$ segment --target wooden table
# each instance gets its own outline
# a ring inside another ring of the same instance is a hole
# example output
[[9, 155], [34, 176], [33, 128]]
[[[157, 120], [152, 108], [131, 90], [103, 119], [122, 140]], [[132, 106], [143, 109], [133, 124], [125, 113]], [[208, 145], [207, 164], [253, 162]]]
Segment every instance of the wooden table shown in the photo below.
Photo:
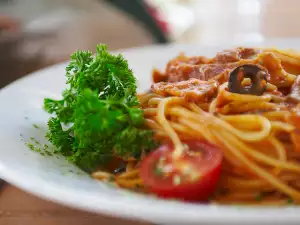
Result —
[[6, 185], [1, 192], [0, 197], [0, 224], [3, 225], [97, 225], [95, 224], [104, 225], [109, 225], [113, 224], [120, 225], [147, 225], [147, 223], [135, 222], [112, 218], [100, 215], [89, 213], [83, 212], [58, 205], [49, 201], [45, 201], [22, 191], [10, 185]]
[[[216, 43], [221, 43], [232, 40], [232, 38], [246, 38], [251, 35], [256, 40], [260, 38], [281, 37], [300, 37], [300, 23], [298, 19], [300, 4], [299, 0], [283, 0], [261, 1], [268, 4], [267, 6], [257, 5], [257, 1], [247, 1], [253, 3], [252, 10], [247, 12], [247, 6], [241, 5], [241, 1], [229, 0], [216, 0], [198, 1], [193, 1], [196, 17], [196, 25], [176, 41], [179, 42], [199, 42], [211, 44]], [[0, 201], [0, 225], [36, 225], [40, 224], [47, 225], [90, 225], [99, 224], [104, 225], [108, 224], [123, 225], [146, 225], [147, 223], [132, 222], [79, 211], [67, 208], [38, 198], [24, 192], [8, 184], [1, 192]], [[87, 42], [79, 42], [80, 46], [84, 48], [93, 48], [95, 43], [100, 40], [107, 43], [113, 49], [135, 45], [142, 45], [151, 43], [151, 41], [144, 32], [134, 27], [130, 28], [131, 24], [127, 19], [123, 19], [117, 24], [109, 24], [109, 26], [99, 26], [109, 35], [105, 36], [89, 35], [93, 38]], [[58, 50], [64, 50], [63, 46], [63, 42], [55, 44], [57, 51], [50, 54], [50, 63], [64, 59], [66, 52], [77, 46], [72, 46], [68, 45], [66, 51], [59, 52]], [[213, 18], [206, 20], [203, 17], [205, 7], [216, 7], [217, 4], [217, 9], [206, 13]], [[108, 27], [114, 27], [123, 35], [118, 38], [109, 31]], [[237, 20], [238, 13], [236, 9], [240, 10], [239, 14], [244, 10], [246, 14], [240, 18], [244, 22], [240, 23], [232, 23]], [[93, 32], [94, 30], [90, 25], [85, 28], [85, 32]], [[113, 16], [108, 11], [106, 17]], [[51, 46], [54, 42], [46, 43]], [[71, 32], [79, 32], [76, 29]]]

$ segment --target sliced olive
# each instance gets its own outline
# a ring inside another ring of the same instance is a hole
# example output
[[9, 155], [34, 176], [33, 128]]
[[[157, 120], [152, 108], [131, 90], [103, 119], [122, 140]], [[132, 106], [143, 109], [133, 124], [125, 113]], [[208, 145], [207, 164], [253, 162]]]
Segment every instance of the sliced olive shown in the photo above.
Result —
[[[241, 94], [260, 95], [262, 95], [266, 89], [267, 83], [267, 73], [264, 69], [257, 65], [251, 64], [247, 64], [236, 67], [230, 74], [228, 84], [228, 88], [230, 92]], [[252, 83], [251, 86], [242, 87], [242, 82], [244, 78], [250, 78]]]

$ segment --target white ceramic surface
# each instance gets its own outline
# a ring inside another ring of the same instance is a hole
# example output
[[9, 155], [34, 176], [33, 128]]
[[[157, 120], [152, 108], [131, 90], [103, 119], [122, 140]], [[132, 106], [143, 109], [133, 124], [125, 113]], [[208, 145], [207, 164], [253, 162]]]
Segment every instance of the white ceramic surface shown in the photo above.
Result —
[[[0, 141], [1, 145], [0, 152], [0, 176], [7, 181], [20, 188], [46, 199], [84, 210], [108, 214], [115, 216], [144, 220], [162, 224], [241, 224], [300, 224], [300, 207], [272, 208], [262, 208], [192, 204], [162, 200], [117, 189], [92, 179], [72, 165], [66, 162], [63, 158], [47, 157], [31, 151], [23, 143], [32, 136], [44, 144], [44, 137], [48, 115], [42, 109], [43, 97], [50, 97], [59, 98], [61, 92], [65, 86], [64, 69], [67, 64], [63, 63], [37, 72], [29, 76], [23, 78], [4, 88], [0, 92]], [[190, 55], [205, 55], [212, 56], [219, 50], [231, 47], [227, 46], [219, 47], [214, 46], [180, 45], [171, 46], [152, 46], [139, 49], [133, 49], [124, 51], [125, 56], [136, 75], [141, 89], [149, 89], [151, 70], [153, 66], [163, 68], [168, 60], [183, 51]], [[300, 49], [300, 40], [277, 40], [260, 45]], [[33, 124], [37, 124], [39, 129], [34, 128]]]

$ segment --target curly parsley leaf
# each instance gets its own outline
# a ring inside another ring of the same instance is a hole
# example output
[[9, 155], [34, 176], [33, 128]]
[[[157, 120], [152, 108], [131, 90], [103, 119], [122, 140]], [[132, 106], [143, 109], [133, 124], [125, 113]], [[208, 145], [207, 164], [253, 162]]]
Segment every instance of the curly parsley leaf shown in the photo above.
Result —
[[[143, 112], [140, 107], [140, 104], [136, 96], [136, 80], [126, 61], [122, 55], [113, 55], [108, 52], [106, 45], [97, 45], [95, 57], [88, 51], [78, 51], [72, 54], [70, 62], [66, 69], [67, 83], [70, 87], [63, 91], [62, 100], [55, 100], [47, 98], [44, 101], [44, 107], [47, 112], [55, 115], [48, 122], [49, 131], [46, 136], [50, 142], [54, 145], [59, 153], [67, 157], [67, 159], [75, 163], [86, 170], [93, 170], [98, 166], [109, 162], [110, 158], [116, 155], [122, 157], [132, 156], [135, 157], [139, 156], [143, 150], [148, 151], [152, 149], [155, 144], [152, 138], [152, 133], [150, 130], [143, 128], [144, 120]], [[68, 129], [63, 128], [66, 124]]]
[[64, 155], [68, 155], [71, 154], [72, 145], [74, 141], [74, 137], [71, 136], [72, 128], [71, 128], [67, 130], [63, 130], [63, 128], [61, 122], [58, 117], [51, 117], [48, 122], [48, 129], [49, 129], [46, 135], [46, 136], [51, 143], [57, 148], [57, 151], [62, 152], [64, 152]]

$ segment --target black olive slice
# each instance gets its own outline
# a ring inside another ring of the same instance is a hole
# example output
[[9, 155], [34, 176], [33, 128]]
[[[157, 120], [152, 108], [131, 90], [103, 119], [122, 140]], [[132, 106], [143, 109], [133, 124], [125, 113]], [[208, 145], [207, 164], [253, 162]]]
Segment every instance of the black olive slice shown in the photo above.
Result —
[[[231, 72], [229, 77], [228, 86], [229, 91], [233, 93], [244, 94], [257, 95], [261, 95], [265, 92], [267, 84], [267, 71], [260, 67], [256, 65], [252, 64], [246, 64], [237, 67]], [[251, 80], [252, 85], [251, 86], [243, 87], [242, 84], [241, 84], [244, 78], [250, 78]]]

